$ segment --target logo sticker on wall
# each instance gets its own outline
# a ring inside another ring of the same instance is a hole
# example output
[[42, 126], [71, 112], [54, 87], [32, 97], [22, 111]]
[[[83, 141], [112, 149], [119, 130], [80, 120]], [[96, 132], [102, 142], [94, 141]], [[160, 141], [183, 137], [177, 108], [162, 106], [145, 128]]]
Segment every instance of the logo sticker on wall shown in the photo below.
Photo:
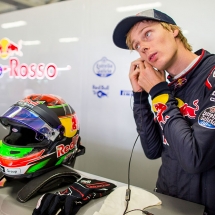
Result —
[[108, 96], [109, 86], [106, 86], [106, 87], [102, 85], [97, 86], [93, 85], [93, 91], [94, 95], [95, 95], [99, 98], [107, 97]]
[[121, 96], [132, 96], [133, 94], [134, 93], [130, 90], [121, 90], [120, 93]]
[[2, 38], [0, 41], [0, 58], [5, 60], [14, 55], [15, 54], [19, 56], [21, 56], [24, 54], [21, 51], [22, 45], [20, 40], [17, 45], [16, 43], [15, 43], [7, 38]]
[[114, 63], [106, 58], [107, 57], [103, 57], [103, 58], [95, 63], [93, 67], [93, 70], [96, 75], [100, 77], [108, 77], [112, 75], [115, 71], [115, 67], [116, 68]]
[[13, 42], [7, 38], [4, 38], [0, 40], [0, 58], [4, 60], [8, 59], [9, 57], [9, 63], [4, 65], [0, 65], [0, 79], [6, 73], [8, 73], [10, 78], [24, 79], [28, 78], [29, 79], [42, 79], [46, 78], [50, 80], [52, 80], [56, 78], [58, 74], [58, 71], [62, 71], [71, 70], [71, 66], [69, 64], [65, 67], [61, 68], [57, 67], [54, 63], [50, 63], [46, 65], [43, 63], [35, 64], [37, 63], [30, 63], [32, 64], [28, 65], [25, 63], [20, 63], [19, 59], [16, 57], [12, 57], [13, 55], [22, 56], [23, 56], [23, 53], [21, 52], [22, 44], [20, 39], [19, 44], [17, 44]]

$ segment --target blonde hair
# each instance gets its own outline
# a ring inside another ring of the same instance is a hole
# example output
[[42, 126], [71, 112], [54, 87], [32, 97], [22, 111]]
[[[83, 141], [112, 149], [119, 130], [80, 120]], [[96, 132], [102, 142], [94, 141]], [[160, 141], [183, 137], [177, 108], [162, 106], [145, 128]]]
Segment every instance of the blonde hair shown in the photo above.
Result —
[[[179, 30], [179, 32], [177, 36], [175, 37], [180, 39], [184, 46], [187, 50], [192, 51], [192, 47], [188, 42], [186, 37], [184, 36], [180, 27], [176, 25], [169, 24], [164, 22], [160, 22], [160, 23], [164, 29], [169, 30], [167, 31], [175, 30]], [[127, 45], [130, 50], [134, 50], [133, 49], [131, 41], [131, 30], [134, 28], [135, 24], [129, 31], [126, 36], [126, 43]], [[145, 20], [144, 20], [144, 22], [150, 22]]]

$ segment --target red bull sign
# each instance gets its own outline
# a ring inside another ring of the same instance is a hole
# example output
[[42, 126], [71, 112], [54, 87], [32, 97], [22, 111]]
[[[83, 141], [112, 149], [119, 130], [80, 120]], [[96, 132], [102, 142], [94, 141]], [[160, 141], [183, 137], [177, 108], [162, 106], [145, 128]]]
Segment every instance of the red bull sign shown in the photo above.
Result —
[[1, 65], [0, 63], [0, 79], [6, 73], [8, 73], [10, 78], [27, 79], [25, 78], [32, 79], [42, 79], [46, 78], [50, 80], [52, 80], [56, 78], [59, 70], [70, 70], [71, 68], [68, 64], [68, 66], [63, 68], [59, 68], [53, 63], [46, 64], [42, 63], [37, 63], [39, 64], [33, 63], [29, 64], [29, 65], [25, 63], [20, 63], [19, 59], [16, 57], [12, 57], [13, 55], [22, 56], [24, 55], [21, 51], [22, 46], [21, 41], [17, 44], [13, 42], [7, 38], [4, 38], [0, 40], [0, 58], [4, 60], [5, 60], [9, 58], [9, 64], [7, 65]]
[[21, 42], [20, 40], [18, 44], [17, 44], [13, 42], [7, 38], [4, 38], [0, 40], [0, 58], [4, 60], [5, 60], [14, 55], [15, 54], [19, 56], [21, 56], [24, 54], [21, 51], [22, 45], [21, 47]]

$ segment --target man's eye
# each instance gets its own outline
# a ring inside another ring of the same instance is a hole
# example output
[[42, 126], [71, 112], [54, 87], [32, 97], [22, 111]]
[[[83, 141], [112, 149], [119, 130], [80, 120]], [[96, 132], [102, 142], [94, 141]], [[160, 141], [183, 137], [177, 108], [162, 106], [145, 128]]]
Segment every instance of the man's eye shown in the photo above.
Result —
[[135, 44], [135, 50], [139, 50], [140, 46], [138, 43], [136, 46]]
[[146, 32], [145, 36], [146, 34], [146, 37], [149, 37], [151, 35], [151, 31], [147, 31], [149, 32]]

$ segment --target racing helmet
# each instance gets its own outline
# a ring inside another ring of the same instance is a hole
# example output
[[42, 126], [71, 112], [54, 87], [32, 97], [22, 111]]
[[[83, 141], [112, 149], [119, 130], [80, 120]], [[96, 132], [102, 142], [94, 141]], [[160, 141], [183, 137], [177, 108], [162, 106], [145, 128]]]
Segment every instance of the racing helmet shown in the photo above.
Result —
[[58, 96], [50, 94], [32, 94], [19, 101], [10, 107], [5, 113], [0, 116], [0, 122], [4, 127], [8, 128], [9, 132], [0, 142], [0, 167], [5, 176], [16, 178], [29, 178], [37, 176], [54, 168], [62, 164], [69, 164], [73, 162], [78, 152], [80, 144], [79, 125], [77, 116], [73, 108], [61, 98]]

